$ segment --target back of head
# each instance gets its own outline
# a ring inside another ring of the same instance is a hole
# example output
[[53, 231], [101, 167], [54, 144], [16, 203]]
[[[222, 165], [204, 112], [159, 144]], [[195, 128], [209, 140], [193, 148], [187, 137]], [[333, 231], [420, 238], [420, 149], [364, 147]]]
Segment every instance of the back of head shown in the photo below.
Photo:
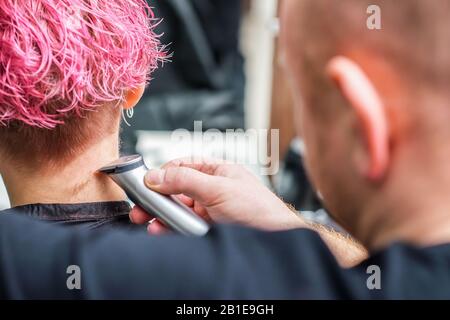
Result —
[[50, 161], [58, 163], [81, 151], [92, 142], [112, 133], [120, 118], [120, 106], [126, 92], [145, 85], [151, 72], [157, 67], [158, 60], [163, 57], [158, 37], [153, 31], [154, 15], [145, 0], [1, 0], [0, 5], [0, 153], [21, 162], [32, 160], [37, 162]]
[[[448, 193], [450, 172], [448, 168], [450, 122], [450, 20], [448, 16], [450, 0], [410, 0], [404, 1], [382, 0], [285, 0], [281, 38], [289, 65], [286, 69], [302, 101], [298, 105], [301, 117], [300, 121], [307, 147], [307, 161], [311, 178], [324, 197], [330, 210], [355, 229], [365, 212], [399, 212], [413, 202], [416, 209], [428, 198], [426, 194], [441, 190]], [[368, 9], [378, 6], [382, 29], [368, 28], [368, 21], [374, 13]], [[420, 198], [402, 201], [411, 194], [422, 194]]]
[[[327, 62], [333, 57], [340, 55], [358, 57], [366, 71], [377, 73], [375, 69], [380, 65], [377, 61], [390, 67], [394, 77], [390, 78], [374, 79], [380, 90], [388, 94], [400, 88], [387, 87], [394, 84], [394, 80], [398, 80], [408, 95], [402, 102], [406, 104], [413, 104], [407, 106], [412, 115], [419, 113], [419, 121], [423, 120], [423, 109], [430, 107], [423, 104], [422, 97], [429, 94], [450, 99], [450, 42], [450, 20], [448, 16], [450, 0], [412, 0], [404, 1], [382, 0], [373, 1], [367, 0], [303, 0], [295, 1], [291, 4], [297, 8], [296, 28], [291, 24], [291, 42], [297, 44], [298, 56], [302, 62], [305, 76], [318, 81], [317, 76], [322, 74]], [[379, 7], [381, 29], [372, 29], [367, 26], [373, 4]], [[316, 94], [323, 94], [322, 90], [316, 90]]]

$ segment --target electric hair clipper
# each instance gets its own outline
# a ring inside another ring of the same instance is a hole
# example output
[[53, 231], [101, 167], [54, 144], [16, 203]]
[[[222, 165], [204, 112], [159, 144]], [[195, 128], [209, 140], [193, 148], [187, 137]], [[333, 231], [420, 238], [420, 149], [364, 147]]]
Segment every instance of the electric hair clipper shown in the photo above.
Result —
[[147, 212], [153, 215], [167, 226], [182, 234], [192, 236], [203, 236], [209, 231], [209, 225], [189, 208], [174, 197], [161, 194], [147, 188], [144, 182], [144, 177], [148, 170], [141, 155], [132, 155], [123, 157], [100, 169], [99, 172], [105, 173], [123, 189], [131, 201], [138, 205]]

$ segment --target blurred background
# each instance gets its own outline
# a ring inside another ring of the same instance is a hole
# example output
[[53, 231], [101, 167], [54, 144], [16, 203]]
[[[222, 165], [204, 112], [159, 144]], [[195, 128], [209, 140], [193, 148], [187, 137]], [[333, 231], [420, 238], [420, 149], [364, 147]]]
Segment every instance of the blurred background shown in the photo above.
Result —
[[[194, 130], [194, 121], [202, 121], [202, 130], [217, 129], [224, 134], [226, 129], [279, 129], [279, 148], [275, 150], [278, 154], [271, 157], [281, 167], [276, 174], [269, 176], [261, 175], [260, 165], [246, 161], [253, 156], [248, 150], [248, 144], [222, 145], [212, 143], [204, 148], [213, 157], [222, 154], [232, 155], [237, 162], [245, 164], [284, 200], [297, 208], [315, 213], [309, 214], [325, 223], [328, 218], [324, 211], [315, 212], [322, 207], [310, 187], [300, 161], [302, 146], [301, 140], [295, 138], [291, 96], [282, 72], [277, 62], [279, 54], [277, 44], [278, 21], [277, 16], [281, 0], [152, 0], [148, 2], [154, 9], [156, 16], [164, 18], [156, 30], [173, 55], [168, 63], [154, 73], [153, 78], [140, 104], [135, 108], [133, 117], [125, 119], [130, 125], [123, 124], [122, 137], [122, 153], [127, 154], [138, 152], [143, 154], [148, 166], [157, 166], [176, 157], [195, 155], [190, 145], [172, 147], [171, 133], [177, 129]], [[0, 179], [0, 209], [10, 207], [5, 189]], [[267, 151], [270, 142], [266, 139], [255, 148], [250, 149]]]

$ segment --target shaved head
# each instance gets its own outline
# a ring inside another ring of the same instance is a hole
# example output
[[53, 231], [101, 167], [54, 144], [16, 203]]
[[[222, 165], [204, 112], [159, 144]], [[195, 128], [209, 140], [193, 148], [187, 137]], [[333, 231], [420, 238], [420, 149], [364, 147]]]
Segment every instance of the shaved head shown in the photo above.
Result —
[[[349, 57], [357, 61], [373, 81], [387, 105], [387, 110], [403, 124], [405, 130], [421, 130], [428, 135], [433, 135], [437, 128], [450, 134], [448, 123], [450, 119], [450, 109], [447, 102], [450, 98], [450, 21], [448, 14], [450, 7], [450, 0], [411, 0], [403, 1], [383, 0], [379, 1], [367, 0], [287, 0], [284, 9], [282, 43], [286, 54], [290, 56], [290, 68], [294, 68], [297, 75], [298, 85], [302, 92], [302, 99], [309, 105], [322, 110], [315, 114], [320, 117], [334, 117], [339, 105], [334, 91], [325, 75], [326, 64], [334, 57], [341, 55]], [[378, 5], [381, 13], [381, 30], [370, 30], [367, 26], [367, 19], [371, 16], [367, 11], [368, 7], [373, 4]]]
[[[387, 61], [406, 74], [408, 78], [418, 84], [442, 88], [450, 84], [450, 20], [448, 16], [450, 9], [450, 0], [412, 0], [402, 1], [384, 0], [380, 1], [366, 0], [290, 0], [289, 7], [297, 13], [296, 25], [290, 24], [291, 34], [297, 34], [297, 39], [294, 43], [299, 44], [305, 58], [312, 62], [322, 62], [333, 55], [348, 53], [352, 51], [365, 50], [373, 54], [383, 55]], [[382, 30], [370, 30], [367, 26], [368, 13], [367, 8], [373, 4], [378, 5], [381, 10]]]
[[[326, 205], [339, 221], [350, 230], [360, 230], [367, 222], [361, 213], [376, 209], [386, 212], [403, 204], [398, 200], [415, 193], [425, 193], [424, 188], [434, 190], [438, 180], [446, 188], [450, 175], [448, 167], [450, 128], [450, 18], [450, 0], [283, 0], [280, 41], [285, 69], [294, 93], [297, 126], [306, 146], [305, 163], [312, 182], [323, 196]], [[381, 29], [372, 29], [367, 26], [372, 14], [368, 9], [372, 4], [380, 8]]]

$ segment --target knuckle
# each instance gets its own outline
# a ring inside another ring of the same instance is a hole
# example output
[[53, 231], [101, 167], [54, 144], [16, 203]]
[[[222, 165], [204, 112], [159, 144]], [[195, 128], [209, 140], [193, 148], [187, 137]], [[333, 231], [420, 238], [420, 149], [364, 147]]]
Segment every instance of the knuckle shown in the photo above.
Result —
[[234, 163], [226, 163], [217, 167], [216, 174], [222, 176], [232, 178], [240, 178], [245, 172], [242, 166]]
[[175, 167], [173, 168], [169, 168], [167, 169], [165, 179], [166, 177], [166, 183], [167, 183], [174, 186], [174, 187], [178, 189], [183, 187], [184, 186], [187, 175], [187, 170], [184, 168], [179, 167]]
[[167, 169], [172, 167], [176, 167], [180, 166], [180, 165], [182, 162], [182, 158], [177, 158], [179, 159], [175, 159], [171, 161], [170, 161], [163, 165], [163, 168]]

